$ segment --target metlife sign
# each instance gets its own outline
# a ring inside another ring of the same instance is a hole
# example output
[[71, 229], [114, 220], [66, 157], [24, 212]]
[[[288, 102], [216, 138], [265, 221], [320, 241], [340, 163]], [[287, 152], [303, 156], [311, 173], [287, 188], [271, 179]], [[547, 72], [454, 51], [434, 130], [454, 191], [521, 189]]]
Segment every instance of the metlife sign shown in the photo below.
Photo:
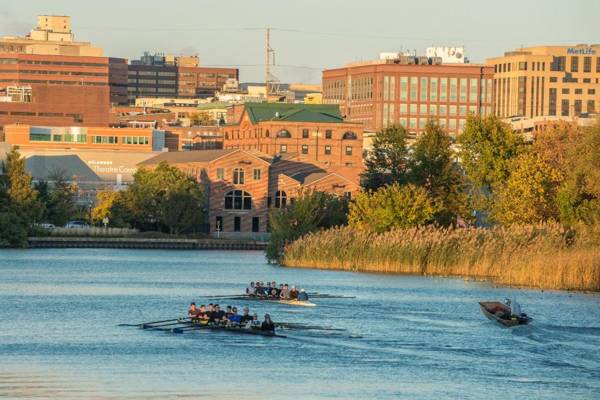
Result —
[[596, 55], [597, 51], [593, 48], [592, 47], [576, 48], [572, 47], [574, 48], [568, 48], [567, 50], [567, 54], [572, 55]]

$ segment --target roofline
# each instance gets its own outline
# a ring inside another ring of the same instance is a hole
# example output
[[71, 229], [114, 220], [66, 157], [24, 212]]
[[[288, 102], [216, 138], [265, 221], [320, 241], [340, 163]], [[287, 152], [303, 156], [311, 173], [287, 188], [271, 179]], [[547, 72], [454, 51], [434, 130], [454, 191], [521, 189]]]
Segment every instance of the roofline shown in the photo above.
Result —
[[335, 172], [326, 172], [328, 173], [324, 176], [308, 184], [302, 184], [305, 186], [309, 186], [314, 184], [326, 178], [331, 175], [335, 175], [350, 183], [355, 184], [357, 184], [356, 183], [345, 177]]

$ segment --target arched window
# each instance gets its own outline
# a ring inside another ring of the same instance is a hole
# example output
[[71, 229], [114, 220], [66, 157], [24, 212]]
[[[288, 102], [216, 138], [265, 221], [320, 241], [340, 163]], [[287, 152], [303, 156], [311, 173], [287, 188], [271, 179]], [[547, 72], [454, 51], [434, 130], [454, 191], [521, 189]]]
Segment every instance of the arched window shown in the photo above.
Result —
[[270, 137], [270, 133], [268, 129], [267, 129], [265, 133], [265, 135], [267, 138]]
[[243, 169], [241, 168], [235, 168], [233, 171], [233, 183], [236, 184], [244, 184], [245, 180], [245, 174]]
[[280, 138], [291, 138], [291, 135], [289, 131], [284, 129], [280, 131], [279, 131], [277, 135]]
[[277, 191], [275, 197], [275, 208], [282, 208], [286, 207], [287, 201], [287, 195], [285, 191]]
[[345, 133], [344, 134], [342, 138], [344, 140], [356, 140], [357, 138], [356, 134], [353, 132], [349, 131]]
[[226, 193], [225, 198], [225, 210], [250, 210], [252, 207], [252, 200], [251, 195], [247, 192], [240, 190], [234, 190]]

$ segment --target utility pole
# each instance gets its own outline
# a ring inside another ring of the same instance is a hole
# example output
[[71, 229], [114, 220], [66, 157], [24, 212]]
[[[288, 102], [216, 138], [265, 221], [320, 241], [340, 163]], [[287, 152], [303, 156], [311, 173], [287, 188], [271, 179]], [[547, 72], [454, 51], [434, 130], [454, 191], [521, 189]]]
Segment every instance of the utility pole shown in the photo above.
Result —
[[266, 73], [265, 77], [266, 91], [266, 96], [267, 102], [269, 101], [270, 85], [270, 55], [272, 51], [271, 47], [270, 46], [270, 28], [266, 28], [266, 61], [265, 65]]

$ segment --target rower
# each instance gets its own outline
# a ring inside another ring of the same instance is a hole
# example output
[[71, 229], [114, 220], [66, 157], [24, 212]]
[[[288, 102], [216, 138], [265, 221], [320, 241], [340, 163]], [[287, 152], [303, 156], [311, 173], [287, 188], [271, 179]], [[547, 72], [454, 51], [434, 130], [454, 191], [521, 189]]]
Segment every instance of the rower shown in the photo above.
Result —
[[285, 300], [289, 300], [290, 298], [290, 293], [289, 288], [287, 283], [285, 284], [284, 284], [280, 292], [280, 298], [284, 299]]
[[188, 311], [188, 317], [192, 319], [194, 319], [198, 318], [198, 315], [199, 311], [196, 307], [196, 306], [195, 302], [191, 302]]
[[209, 319], [206, 311], [206, 307], [205, 305], [201, 305], [196, 317], [197, 318], [205, 321]]
[[272, 297], [278, 297], [279, 295], [279, 290], [277, 287], [276, 281], [272, 281], [271, 285], [271, 289], [270, 294]]
[[249, 314], [249, 310], [250, 311], [248, 307], [244, 307], [243, 311], [243, 315], [241, 317], [241, 322], [242, 324], [246, 324], [248, 321], [252, 321], [253, 317]]
[[212, 321], [215, 322], [220, 323], [225, 317], [225, 312], [221, 310], [219, 304], [215, 304], [214, 307], [214, 311]]
[[289, 295], [291, 299], [297, 299], [298, 295], [298, 292], [295, 286], [291, 286], [293, 287], [290, 289]]
[[297, 300], [300, 301], [308, 301], [309, 299], [307, 294], [303, 288], [302, 290], [301, 288], [300, 293], [298, 293]]
[[238, 311], [236, 307], [234, 307], [233, 306], [231, 315], [228, 318], [228, 325], [232, 325], [239, 326], [242, 321], [242, 316], [238, 314]]
[[271, 292], [271, 283], [269, 282], [267, 282], [267, 284], [265, 288], [263, 290], [263, 294], [267, 296], [270, 296]]
[[250, 296], [254, 296], [256, 293], [256, 288], [254, 282], [251, 282], [249, 287], [246, 288], [246, 294]]
[[270, 332], [274, 332], [275, 330], [275, 326], [272, 320], [271, 319], [269, 314], [265, 314], [264, 319], [264, 320], [261, 325], [261, 330], [263, 331]]

